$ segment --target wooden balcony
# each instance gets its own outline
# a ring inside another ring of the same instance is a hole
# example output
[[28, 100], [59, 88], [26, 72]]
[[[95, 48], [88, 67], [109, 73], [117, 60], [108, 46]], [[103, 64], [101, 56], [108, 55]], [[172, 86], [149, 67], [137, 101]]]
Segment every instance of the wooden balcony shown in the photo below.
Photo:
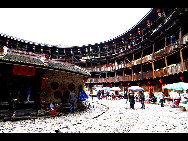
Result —
[[[124, 76], [111, 77], [105, 78], [89, 78], [86, 83], [104, 83], [119, 82], [132, 81], [132, 77], [131, 75], [128, 75]], [[168, 73], [169, 75], [173, 75], [179, 73], [183, 71], [181, 63], [176, 63], [178, 64], [173, 64], [168, 66]], [[156, 78], [158, 77], [162, 77], [167, 75], [166, 67], [162, 68], [161, 68], [154, 71], [155, 76]], [[148, 79], [153, 78], [153, 72], [151, 71], [147, 71], [149, 72], [143, 72], [143, 79]], [[142, 80], [142, 76], [141, 73], [138, 73], [133, 75], [134, 81]], [[188, 60], [185, 60], [184, 63], [184, 70], [187, 71], [188, 69]]]

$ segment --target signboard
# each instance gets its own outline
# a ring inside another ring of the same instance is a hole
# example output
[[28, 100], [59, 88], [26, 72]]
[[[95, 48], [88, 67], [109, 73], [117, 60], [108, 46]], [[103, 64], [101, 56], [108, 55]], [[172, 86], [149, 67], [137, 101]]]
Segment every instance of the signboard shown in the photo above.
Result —
[[35, 74], [36, 68], [33, 66], [19, 65], [14, 65], [13, 68], [13, 74], [18, 75], [24, 75], [31, 76], [35, 76]]

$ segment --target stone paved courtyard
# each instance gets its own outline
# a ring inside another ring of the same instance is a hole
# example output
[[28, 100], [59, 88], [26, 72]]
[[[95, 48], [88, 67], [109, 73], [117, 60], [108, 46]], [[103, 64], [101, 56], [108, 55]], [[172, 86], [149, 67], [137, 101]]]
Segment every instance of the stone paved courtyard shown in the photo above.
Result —
[[125, 99], [117, 100], [98, 100], [94, 98], [92, 102], [91, 98], [87, 100], [91, 103], [91, 108], [83, 112], [74, 114], [70, 114], [65, 116], [57, 117], [43, 118], [45, 117], [30, 120], [14, 121], [15, 122], [8, 121], [4, 122], [0, 122], [0, 132], [3, 133], [54, 133], [58, 130], [61, 133], [188, 133], [188, 112], [184, 112], [179, 109], [181, 108], [171, 108], [168, 106], [162, 107], [156, 104], [145, 104], [146, 109], [140, 109], [141, 105], [139, 102], [136, 102], [134, 110], [129, 108], [129, 103], [125, 104]]

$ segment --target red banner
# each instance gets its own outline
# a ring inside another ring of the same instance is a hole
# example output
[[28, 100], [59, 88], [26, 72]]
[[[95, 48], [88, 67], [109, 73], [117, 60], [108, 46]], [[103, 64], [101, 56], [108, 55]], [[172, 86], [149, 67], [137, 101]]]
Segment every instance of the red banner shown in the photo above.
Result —
[[35, 76], [35, 72], [36, 68], [32, 66], [18, 65], [14, 65], [13, 70], [13, 74], [20, 75]]

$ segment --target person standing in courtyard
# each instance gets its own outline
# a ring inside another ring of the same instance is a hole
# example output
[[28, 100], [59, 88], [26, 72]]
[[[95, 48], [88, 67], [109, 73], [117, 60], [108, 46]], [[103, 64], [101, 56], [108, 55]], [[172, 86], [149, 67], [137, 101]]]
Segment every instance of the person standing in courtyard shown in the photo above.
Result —
[[75, 104], [75, 93], [72, 91], [71, 90], [69, 97], [70, 109], [70, 113], [74, 113], [75, 111], [74, 102]]
[[124, 94], [125, 103], [127, 104], [128, 98], [128, 94], [127, 89]]
[[97, 94], [99, 101], [101, 96], [101, 91], [99, 90]]
[[142, 103], [141, 109], [145, 109], [144, 100], [145, 102], [145, 97], [143, 91], [140, 92], [140, 97], [141, 105]]
[[131, 108], [134, 109], [135, 100], [134, 93], [132, 92], [130, 92], [129, 95], [130, 108], [131, 110]]
[[159, 96], [160, 101], [161, 105], [161, 107], [164, 107], [163, 100], [164, 102], [164, 94], [162, 92]]

